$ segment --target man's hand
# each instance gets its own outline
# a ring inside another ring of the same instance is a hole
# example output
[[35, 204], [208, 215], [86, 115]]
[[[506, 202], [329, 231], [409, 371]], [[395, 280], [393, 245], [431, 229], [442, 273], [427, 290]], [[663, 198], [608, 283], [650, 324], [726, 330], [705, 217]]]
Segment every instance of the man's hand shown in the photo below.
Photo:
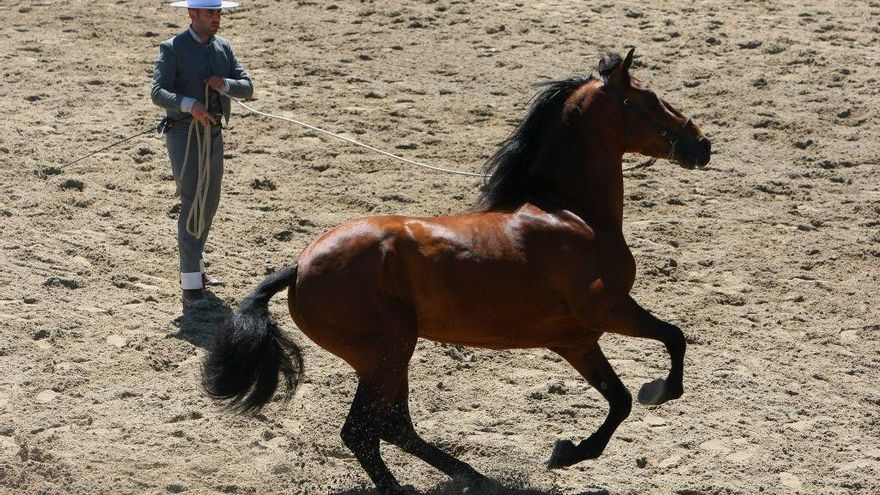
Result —
[[216, 91], [223, 93], [228, 93], [229, 88], [223, 78], [214, 75], [205, 81], [208, 86]]
[[206, 124], [210, 122], [216, 125], [219, 122], [210, 114], [209, 114], [205, 106], [201, 102], [197, 101], [192, 104], [191, 113], [193, 118], [202, 123]]

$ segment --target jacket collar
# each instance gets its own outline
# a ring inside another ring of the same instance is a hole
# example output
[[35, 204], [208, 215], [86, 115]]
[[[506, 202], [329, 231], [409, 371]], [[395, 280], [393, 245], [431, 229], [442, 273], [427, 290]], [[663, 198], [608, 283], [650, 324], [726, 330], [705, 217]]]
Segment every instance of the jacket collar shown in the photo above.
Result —
[[192, 26], [188, 27], [188, 31], [193, 40], [200, 45], [205, 46], [212, 44], [216, 36], [212, 35], [207, 42], [203, 43], [197, 34], [192, 28]]

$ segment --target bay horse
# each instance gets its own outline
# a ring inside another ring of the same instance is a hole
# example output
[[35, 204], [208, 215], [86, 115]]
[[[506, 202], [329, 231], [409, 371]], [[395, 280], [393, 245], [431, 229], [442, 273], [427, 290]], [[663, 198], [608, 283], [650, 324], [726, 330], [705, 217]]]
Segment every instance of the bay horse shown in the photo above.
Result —
[[663, 342], [672, 360], [668, 377], [644, 384], [637, 397], [641, 403], [658, 404], [682, 396], [685, 340], [679, 327], [655, 318], [629, 295], [636, 273], [635, 261], [622, 232], [623, 208], [622, 156], [626, 151], [669, 160], [689, 169], [704, 166], [710, 159], [710, 143], [697, 126], [628, 72], [634, 58], [632, 49], [624, 58], [608, 54], [599, 61], [599, 77], [578, 77], [544, 84], [523, 121], [486, 164], [487, 180], [475, 211], [460, 215], [432, 217], [375, 216], [351, 220], [327, 232], [305, 248], [294, 265], [267, 276], [241, 303], [228, 324], [218, 332], [203, 365], [203, 384], [208, 394], [243, 412], [259, 409], [271, 399], [282, 377], [289, 397], [301, 379], [303, 364], [300, 348], [269, 318], [268, 300], [286, 287], [289, 311], [300, 332], [353, 367], [360, 381], [340, 436], [383, 495], [404, 493], [380, 455], [380, 440], [391, 443], [447, 474], [475, 487], [494, 483], [463, 462], [423, 440], [413, 427], [408, 407], [408, 366], [418, 338], [490, 349], [547, 348], [563, 357], [608, 401], [610, 411], [598, 430], [577, 444], [567, 440], [557, 441], [547, 466], [563, 468], [601, 455], [616, 428], [630, 414], [632, 398], [597, 344], [604, 331]]

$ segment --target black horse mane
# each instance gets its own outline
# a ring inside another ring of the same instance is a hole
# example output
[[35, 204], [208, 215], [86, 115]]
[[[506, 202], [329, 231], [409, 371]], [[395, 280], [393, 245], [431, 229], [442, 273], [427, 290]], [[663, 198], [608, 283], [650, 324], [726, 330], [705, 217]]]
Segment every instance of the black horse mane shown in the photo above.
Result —
[[[534, 86], [544, 89], [536, 94], [531, 106], [522, 122], [487, 161], [483, 168], [483, 173], [487, 176], [476, 204], [478, 208], [489, 209], [511, 207], [521, 204], [531, 192], [529, 180], [529, 168], [548, 132], [553, 130], [560, 119], [564, 104], [574, 92], [594, 77], [590, 75], [586, 77], [576, 76], [568, 79], [539, 83]], [[620, 63], [620, 56], [615, 54], [603, 55], [599, 62], [599, 72], [604, 78]]]
[[534, 86], [544, 89], [536, 94], [526, 115], [519, 125], [487, 161], [483, 168], [483, 173], [487, 176], [477, 203], [477, 207], [489, 209], [517, 205], [529, 194], [528, 174], [530, 165], [549, 131], [560, 121], [560, 115], [568, 98], [592, 77], [576, 76], [568, 79], [539, 83]]

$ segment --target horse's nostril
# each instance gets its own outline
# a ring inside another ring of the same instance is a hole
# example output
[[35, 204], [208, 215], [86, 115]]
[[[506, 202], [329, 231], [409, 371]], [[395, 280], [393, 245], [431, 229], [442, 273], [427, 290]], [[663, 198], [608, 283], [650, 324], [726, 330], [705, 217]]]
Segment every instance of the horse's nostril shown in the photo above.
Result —
[[707, 138], [703, 137], [698, 142], [707, 154], [711, 153], [711, 144], [709, 140]]

